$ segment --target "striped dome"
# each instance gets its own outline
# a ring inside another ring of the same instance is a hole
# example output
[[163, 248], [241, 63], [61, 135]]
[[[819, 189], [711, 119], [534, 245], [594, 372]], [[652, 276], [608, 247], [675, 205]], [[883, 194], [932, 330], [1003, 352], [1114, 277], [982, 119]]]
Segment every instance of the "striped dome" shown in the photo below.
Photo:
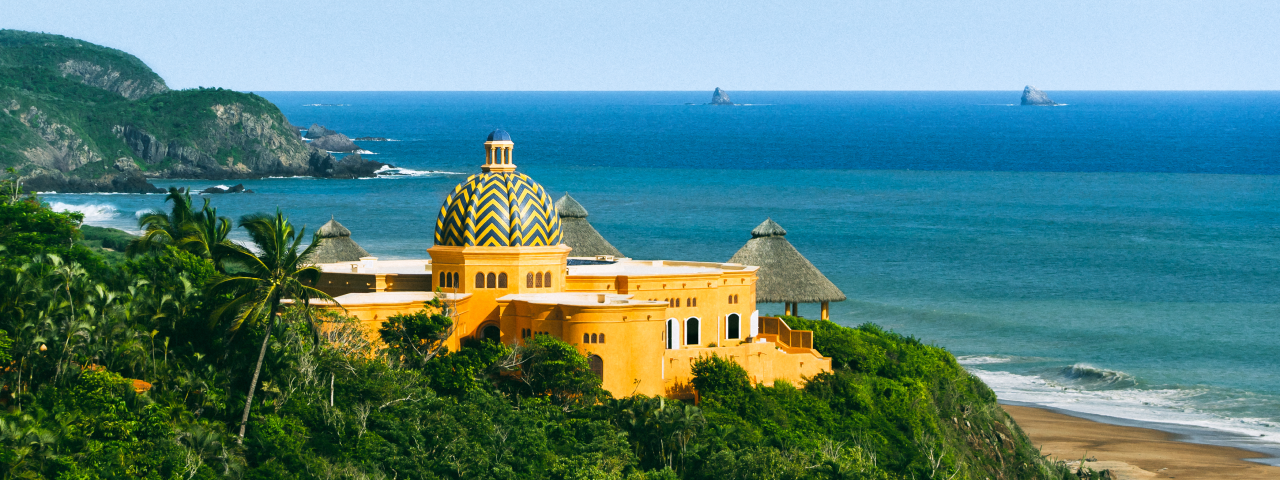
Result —
[[554, 246], [562, 243], [562, 233], [558, 213], [552, 199], [542, 186], [526, 175], [514, 172], [485, 172], [468, 178], [453, 189], [440, 209], [435, 231], [435, 244], [441, 246]]

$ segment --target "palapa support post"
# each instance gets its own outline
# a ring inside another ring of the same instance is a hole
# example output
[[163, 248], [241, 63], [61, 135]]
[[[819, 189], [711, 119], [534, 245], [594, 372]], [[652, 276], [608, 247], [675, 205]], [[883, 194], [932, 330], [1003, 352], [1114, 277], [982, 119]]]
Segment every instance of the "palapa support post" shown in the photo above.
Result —
[[829, 320], [829, 302], [823, 301], [825, 302], [821, 302], [821, 317], [820, 315], [821, 320]]
[[792, 311], [791, 315], [794, 316], [799, 317], [800, 315], [798, 311], [798, 302], [793, 302], [792, 307]]
[[784, 302], [784, 315], [790, 316], [792, 311], [791, 306], [791, 302]]

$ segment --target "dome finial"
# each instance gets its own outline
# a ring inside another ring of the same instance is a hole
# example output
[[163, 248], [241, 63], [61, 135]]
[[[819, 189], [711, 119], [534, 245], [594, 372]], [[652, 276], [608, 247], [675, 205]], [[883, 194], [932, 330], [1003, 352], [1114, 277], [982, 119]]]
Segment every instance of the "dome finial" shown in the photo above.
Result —
[[495, 129], [489, 135], [485, 143], [486, 155], [486, 162], [482, 167], [482, 171], [489, 172], [510, 172], [514, 171], [516, 167], [512, 162], [512, 152], [514, 144], [511, 140], [510, 135], [502, 129]]

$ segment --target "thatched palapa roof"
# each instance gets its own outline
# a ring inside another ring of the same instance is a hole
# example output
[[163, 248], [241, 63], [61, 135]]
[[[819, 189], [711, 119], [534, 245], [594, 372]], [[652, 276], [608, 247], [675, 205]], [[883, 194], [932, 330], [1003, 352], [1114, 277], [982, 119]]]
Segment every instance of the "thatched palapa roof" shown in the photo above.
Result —
[[331, 217], [331, 220], [324, 224], [317, 232], [321, 242], [317, 248], [307, 260], [311, 263], [319, 264], [352, 261], [356, 261], [363, 257], [369, 257], [369, 253], [350, 238], [351, 232]]
[[569, 255], [575, 257], [593, 257], [599, 255], [609, 255], [617, 257], [623, 257], [622, 253], [609, 243], [587, 220], [588, 211], [567, 193], [555, 202], [560, 220], [564, 243], [572, 248]]
[[728, 262], [759, 267], [756, 293], [758, 303], [808, 303], [844, 301], [845, 295], [785, 239], [786, 231], [774, 221], [768, 219], [752, 230], [752, 237]]

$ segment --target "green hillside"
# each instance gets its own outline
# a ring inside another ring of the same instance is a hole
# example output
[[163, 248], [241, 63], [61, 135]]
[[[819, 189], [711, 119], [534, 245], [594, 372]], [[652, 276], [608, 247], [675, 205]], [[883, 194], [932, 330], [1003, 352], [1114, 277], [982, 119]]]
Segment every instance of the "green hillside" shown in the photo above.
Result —
[[[784, 317], [789, 326], [814, 330], [814, 347], [833, 360], [834, 371], [818, 375], [802, 387], [784, 382], [754, 386], [737, 362], [719, 357], [702, 357], [692, 369], [700, 403], [606, 392], [577, 348], [551, 336], [536, 336], [516, 347], [472, 340], [459, 351], [433, 350], [453, 324], [447, 315], [423, 313], [387, 317], [380, 332], [386, 349], [370, 343], [352, 318], [292, 305], [278, 317], [255, 293], [278, 272], [297, 272], [275, 238], [311, 238], [308, 233], [261, 234], [291, 229], [284, 214], [242, 218], [238, 225], [254, 227], [255, 253], [236, 254], [218, 242], [226, 237], [211, 207], [197, 209], [174, 191], [175, 204], [155, 230], [150, 248], [121, 232], [79, 228], [78, 214], [54, 213], [33, 198], [0, 197], [0, 362], [11, 366], [1, 370], [0, 473], [4, 478], [293, 479], [704, 479], [708, 480], [765, 479], [1055, 479], [1104, 478], [1044, 459], [980, 380], [966, 372], [946, 350], [869, 324], [854, 328], [797, 317]], [[136, 246], [130, 258], [103, 258], [124, 244]], [[288, 267], [269, 272], [252, 268], [257, 261]]]
[[266, 175], [320, 174], [334, 159], [326, 153], [311, 149], [303, 142], [275, 105], [256, 95], [221, 89], [169, 90], [159, 76], [137, 58], [121, 51], [62, 36], [0, 29], [0, 167], [16, 167], [33, 190], [82, 191], [152, 191], [143, 178], [251, 178]]

